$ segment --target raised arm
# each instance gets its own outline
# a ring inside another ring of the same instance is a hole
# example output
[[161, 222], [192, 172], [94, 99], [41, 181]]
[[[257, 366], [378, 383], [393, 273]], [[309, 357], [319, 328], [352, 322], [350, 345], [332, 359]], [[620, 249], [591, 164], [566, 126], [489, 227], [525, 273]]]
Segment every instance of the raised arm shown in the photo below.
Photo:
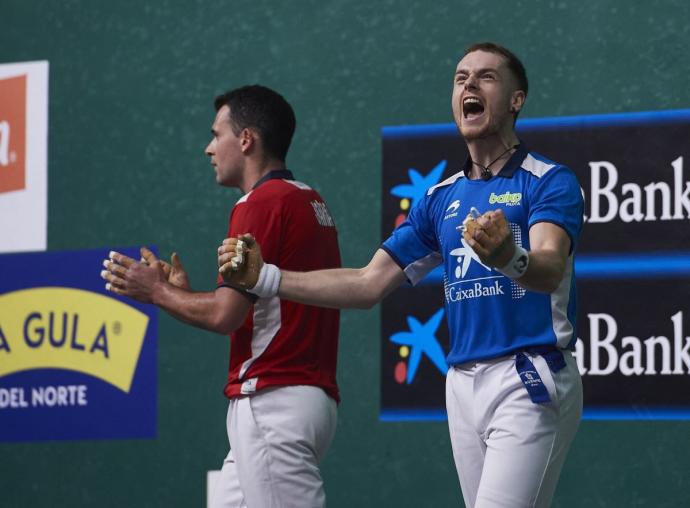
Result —
[[[369, 308], [377, 303], [405, 280], [404, 272], [386, 252], [379, 248], [367, 266], [357, 269], [334, 269], [305, 272], [280, 271], [277, 289], [280, 297], [302, 303], [316, 306], [336, 308]], [[258, 284], [263, 284], [261, 274], [274, 265], [264, 265], [261, 258], [260, 247], [250, 235], [241, 235], [244, 246], [238, 259], [237, 239], [226, 239], [219, 249], [219, 259], [220, 273], [229, 284], [252, 290]], [[276, 267], [269, 269], [276, 275]], [[247, 256], [246, 261], [239, 259]]]

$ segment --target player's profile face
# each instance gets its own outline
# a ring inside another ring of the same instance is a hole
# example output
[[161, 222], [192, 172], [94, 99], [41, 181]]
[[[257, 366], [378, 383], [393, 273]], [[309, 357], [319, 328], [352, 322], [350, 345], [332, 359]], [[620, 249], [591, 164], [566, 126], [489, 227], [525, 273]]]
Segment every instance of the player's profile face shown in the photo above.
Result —
[[235, 186], [238, 184], [242, 166], [242, 154], [239, 137], [234, 134], [230, 122], [230, 110], [228, 106], [224, 105], [219, 109], [217, 113], [211, 129], [212, 135], [212, 139], [204, 151], [211, 159], [210, 161], [215, 170], [217, 183], [224, 186]]
[[522, 94], [516, 88], [515, 80], [510, 72], [502, 55], [486, 51], [478, 50], [465, 55], [458, 64], [455, 71], [452, 98], [452, 108], [454, 119], [461, 133], [466, 140], [478, 139], [493, 135], [505, 129], [512, 129], [514, 115], [511, 108], [521, 107], [524, 94], [518, 99], [519, 105], [515, 101], [514, 94]]

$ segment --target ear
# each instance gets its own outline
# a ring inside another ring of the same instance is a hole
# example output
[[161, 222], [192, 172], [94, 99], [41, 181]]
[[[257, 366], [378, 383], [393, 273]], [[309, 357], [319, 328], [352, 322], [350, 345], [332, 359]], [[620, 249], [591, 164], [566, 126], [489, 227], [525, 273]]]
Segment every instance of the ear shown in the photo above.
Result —
[[256, 142], [256, 134], [251, 130], [246, 128], [241, 131], [239, 138], [240, 138], [240, 147], [243, 153], [245, 154], [253, 147]]
[[512, 93], [510, 111], [516, 114], [520, 112], [523, 106], [526, 97], [524, 91], [518, 90]]

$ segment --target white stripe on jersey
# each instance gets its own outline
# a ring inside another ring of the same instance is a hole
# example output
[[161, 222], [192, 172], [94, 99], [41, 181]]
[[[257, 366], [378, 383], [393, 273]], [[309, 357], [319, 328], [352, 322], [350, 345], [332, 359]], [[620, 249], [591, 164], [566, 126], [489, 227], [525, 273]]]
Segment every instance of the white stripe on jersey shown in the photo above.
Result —
[[453, 184], [456, 180], [464, 176], [464, 172], [461, 171], [441, 182], [431, 187], [427, 191], [427, 195], [431, 195], [436, 189], [441, 187]]
[[541, 177], [548, 171], [554, 167], [556, 167], [556, 164], [550, 164], [546, 162], [539, 160], [532, 156], [532, 154], [528, 153], [521, 165], [522, 168], [539, 178]]
[[413, 286], [415, 285], [429, 273], [433, 269], [442, 263], [442, 258], [439, 252], [432, 252], [432, 253], [424, 257], [413, 262], [405, 267], [404, 272], [406, 276]]
[[291, 184], [296, 187], [303, 190], [311, 190], [312, 188], [306, 184], [295, 180], [283, 180], [287, 183]]
[[236, 203], [236, 205], [240, 204], [241, 203], [246, 202], [250, 195], [253, 191], [251, 191], [241, 197]]
[[[304, 190], [311, 190], [311, 187], [301, 182], [293, 180], [285, 180], [284, 178], [283, 182], [289, 183], [298, 188]], [[236, 203], [236, 205], [241, 203], [246, 202], [250, 195], [252, 194], [253, 190], [251, 190], [241, 197], [239, 199]]]
[[550, 295], [552, 319], [552, 327], [557, 340], [556, 345], [561, 348], [567, 348], [573, 337], [573, 325], [569, 320], [567, 315], [572, 279], [574, 258], [571, 253], [567, 260], [565, 270], [561, 282], [556, 290]]
[[242, 379], [249, 368], [267, 348], [275, 337], [281, 326], [281, 312], [280, 299], [276, 296], [269, 298], [264, 298], [260, 299], [254, 304], [253, 325], [253, 330], [251, 343], [252, 353], [252, 357], [244, 362], [241, 367], [238, 378]]

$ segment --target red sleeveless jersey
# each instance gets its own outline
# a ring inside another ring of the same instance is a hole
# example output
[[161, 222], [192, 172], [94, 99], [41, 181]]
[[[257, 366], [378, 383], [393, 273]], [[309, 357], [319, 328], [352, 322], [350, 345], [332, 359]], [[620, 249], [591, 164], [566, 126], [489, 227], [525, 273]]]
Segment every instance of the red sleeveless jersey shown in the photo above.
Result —
[[[228, 381], [224, 391], [228, 398], [249, 395], [266, 387], [292, 385], [311, 385], [320, 387], [332, 398], [339, 402], [336, 371], [340, 311], [305, 305], [276, 298], [257, 299], [242, 326], [230, 335], [231, 349]], [[250, 233], [258, 240], [265, 261], [288, 271], [307, 271], [340, 267], [341, 263], [336, 230], [332, 217], [319, 194], [305, 184], [295, 181], [288, 170], [278, 170], [270, 173], [237, 202], [230, 215], [228, 236]], [[221, 277], [218, 284], [223, 285]]]

